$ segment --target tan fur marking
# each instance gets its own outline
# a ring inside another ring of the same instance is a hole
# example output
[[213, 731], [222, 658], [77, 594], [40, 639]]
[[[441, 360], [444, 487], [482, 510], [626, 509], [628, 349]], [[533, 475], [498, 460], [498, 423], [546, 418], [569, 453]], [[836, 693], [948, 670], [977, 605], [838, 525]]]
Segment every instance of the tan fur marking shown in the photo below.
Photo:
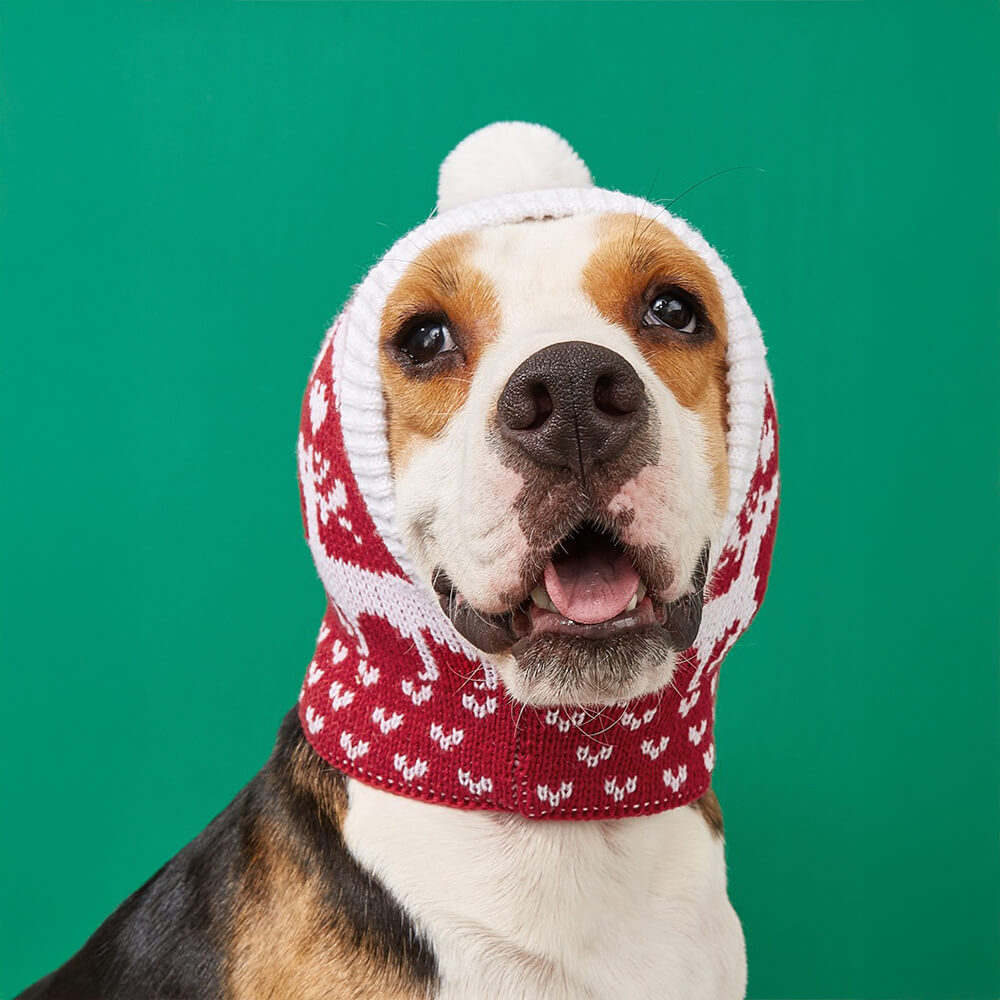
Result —
[[231, 1000], [252, 1000], [317, 997], [326, 1000], [355, 1000], [362, 997], [386, 997], [395, 1000], [409, 1000], [425, 995], [408, 984], [398, 970], [376, 964], [363, 946], [353, 941], [349, 930], [338, 925], [326, 906], [318, 877], [310, 875], [308, 858], [296, 858], [283, 846], [280, 835], [263, 816], [256, 826], [256, 836], [233, 917], [229, 956], [227, 997]]
[[691, 804], [703, 817], [710, 828], [717, 837], [722, 838], [724, 833], [723, 817], [720, 804], [714, 790], [710, 787], [702, 796]]
[[[724, 306], [719, 288], [706, 263], [660, 222], [619, 214], [602, 217], [598, 226], [599, 244], [584, 269], [583, 290], [606, 320], [625, 329], [633, 338], [651, 367], [672, 392], [679, 403], [701, 415], [707, 433], [712, 475], [712, 486], [719, 511], [724, 510], [728, 497], [728, 466], [725, 441], [727, 428], [726, 351], [727, 337]], [[660, 285], [675, 285], [695, 294], [700, 300], [716, 333], [708, 343], [688, 343], [664, 336], [659, 343], [640, 330], [640, 323], [648, 305], [648, 298]]]
[[[383, 347], [380, 363], [385, 398], [392, 401], [387, 413], [390, 462], [395, 472], [404, 467], [418, 441], [436, 436], [465, 401], [471, 378], [484, 345], [496, 336], [500, 322], [500, 306], [495, 288], [484, 274], [469, 263], [477, 239], [472, 233], [447, 236], [428, 247], [413, 261], [389, 297], [382, 314], [380, 338]], [[400, 365], [391, 344], [405, 321], [420, 313], [444, 313], [448, 318], [452, 332], [464, 357], [464, 362], [438, 375], [423, 379], [408, 375]]]
[[[246, 863], [231, 918], [227, 974], [227, 1000], [356, 1000], [382, 998], [389, 1000], [415, 1000], [427, 994], [415, 987], [400, 970], [375, 959], [363, 939], [359, 941], [330, 908], [315, 858], [304, 855], [284, 832], [279, 819], [263, 814], [257, 818], [249, 842], [245, 845]], [[344, 782], [330, 780], [330, 771], [304, 740], [292, 756], [292, 784], [315, 798], [319, 810], [342, 824], [348, 805]]]
[[282, 845], [280, 835], [263, 817], [256, 828], [257, 836], [233, 921], [228, 973], [228, 997], [232, 1000], [263, 1000], [269, 998], [344, 1000], [366, 997], [381, 997], [406, 1000], [424, 995], [405, 982], [396, 970], [375, 964], [365, 950], [352, 941], [349, 932], [338, 926], [325, 906], [318, 879], [309, 875], [307, 859], [293, 857]]

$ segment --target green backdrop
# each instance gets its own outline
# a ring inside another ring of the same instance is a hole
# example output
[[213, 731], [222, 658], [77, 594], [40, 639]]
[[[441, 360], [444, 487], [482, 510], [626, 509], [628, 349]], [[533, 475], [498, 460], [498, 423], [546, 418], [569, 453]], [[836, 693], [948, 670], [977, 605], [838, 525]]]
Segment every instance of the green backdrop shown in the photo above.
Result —
[[576, 144], [600, 183], [665, 199], [723, 168], [739, 167], [688, 192], [677, 207], [722, 250], [746, 288], [769, 343], [782, 428], [783, 506], [772, 584], [762, 616], [726, 661], [721, 692], [717, 786], [726, 814], [732, 895], [747, 932], [751, 998], [991, 998], [1000, 997], [1000, 772], [997, 625], [998, 128], [998, 9], [994, 2], [871, 3], [301, 4], [0, 5], [0, 645], [2, 766], [0, 996], [7, 997], [70, 955], [111, 908], [200, 830], [262, 763], [310, 656], [323, 600], [300, 527], [293, 452], [300, 395], [326, 323], [379, 252], [432, 209], [438, 161], [469, 130], [500, 117], [547, 122]]

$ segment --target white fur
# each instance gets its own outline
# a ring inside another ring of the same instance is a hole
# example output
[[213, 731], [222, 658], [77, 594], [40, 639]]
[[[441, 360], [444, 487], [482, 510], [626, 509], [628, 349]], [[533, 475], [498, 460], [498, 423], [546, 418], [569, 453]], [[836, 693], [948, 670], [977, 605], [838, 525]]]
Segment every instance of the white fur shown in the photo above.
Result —
[[354, 856], [377, 876], [404, 908], [435, 951], [441, 982], [438, 1000], [539, 999], [551, 1000], [736, 1000], [744, 995], [746, 972], [742, 929], [727, 897], [723, 845], [694, 808], [684, 807], [647, 817], [585, 821], [527, 819], [514, 814], [462, 811], [393, 795], [351, 780], [343, 837]]

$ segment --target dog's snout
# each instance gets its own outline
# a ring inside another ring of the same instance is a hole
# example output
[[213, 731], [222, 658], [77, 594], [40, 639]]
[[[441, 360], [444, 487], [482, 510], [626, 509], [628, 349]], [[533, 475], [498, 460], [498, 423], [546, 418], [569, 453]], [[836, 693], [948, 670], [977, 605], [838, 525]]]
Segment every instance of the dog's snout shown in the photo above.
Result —
[[571, 341], [554, 344], [531, 355], [512, 373], [499, 398], [497, 410], [501, 432], [538, 464], [569, 468], [583, 476], [593, 465], [611, 460], [621, 453], [643, 420], [646, 406], [645, 387], [635, 370], [623, 356], [593, 343]]

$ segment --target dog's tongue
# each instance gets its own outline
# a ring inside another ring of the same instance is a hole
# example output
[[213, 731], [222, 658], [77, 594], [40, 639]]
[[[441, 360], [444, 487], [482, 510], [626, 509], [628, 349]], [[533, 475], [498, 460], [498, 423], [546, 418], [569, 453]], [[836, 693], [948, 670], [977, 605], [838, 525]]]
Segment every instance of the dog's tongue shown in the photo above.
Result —
[[576, 548], [569, 553], [556, 555], [545, 567], [544, 578], [546, 589], [553, 604], [563, 616], [581, 624], [596, 624], [613, 618], [625, 611], [639, 585], [639, 577], [629, 560], [609, 542], [603, 539], [593, 539], [589, 544]]

